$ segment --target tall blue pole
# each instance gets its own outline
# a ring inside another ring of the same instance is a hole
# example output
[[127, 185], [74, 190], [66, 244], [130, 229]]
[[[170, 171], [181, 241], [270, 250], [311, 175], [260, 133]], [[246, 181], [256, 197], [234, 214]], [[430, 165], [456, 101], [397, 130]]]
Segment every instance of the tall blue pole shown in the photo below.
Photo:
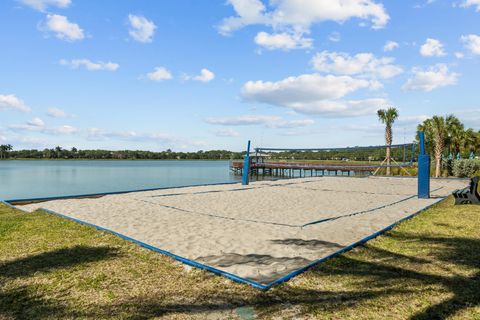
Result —
[[426, 154], [425, 145], [425, 139], [424, 132], [419, 132], [420, 144], [420, 153], [418, 157], [418, 198], [422, 198], [426, 199], [430, 198], [430, 156]]
[[246, 155], [244, 159], [243, 173], [242, 178], [242, 185], [248, 185], [249, 183], [250, 165], [250, 145], [251, 143], [249, 139], [247, 146], [247, 150]]

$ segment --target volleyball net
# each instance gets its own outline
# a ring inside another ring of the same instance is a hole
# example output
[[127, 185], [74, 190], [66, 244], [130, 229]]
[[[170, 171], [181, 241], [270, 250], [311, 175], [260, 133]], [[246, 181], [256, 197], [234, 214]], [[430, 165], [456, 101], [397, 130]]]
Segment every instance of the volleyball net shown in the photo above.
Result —
[[[292, 171], [297, 170], [310, 170], [310, 175], [317, 174], [318, 170], [322, 170], [322, 174], [327, 170], [350, 172], [364, 171], [370, 174], [378, 174], [385, 173], [389, 175], [395, 174], [392, 169], [397, 168], [407, 175], [416, 175], [418, 183], [418, 198], [430, 198], [430, 167], [431, 163], [430, 156], [426, 153], [424, 132], [419, 131], [419, 143], [410, 143], [390, 145], [329, 148], [281, 148], [259, 147], [255, 148], [253, 153], [250, 152], [251, 140], [248, 141], [246, 154], [242, 166], [242, 185], [248, 185], [252, 171], [264, 170], [270, 173], [277, 172], [281, 174], [286, 170]], [[414, 170], [406, 170], [411, 166]]]
[[[250, 153], [252, 168], [258, 167], [281, 168], [297, 168], [304, 167], [308, 169], [367, 171], [372, 171], [379, 174], [389, 168], [400, 168], [413, 167], [416, 160], [416, 156], [417, 145], [413, 143], [401, 144], [373, 146], [363, 146], [332, 148], [281, 148], [259, 147], [255, 148], [253, 153]], [[404, 173], [410, 175], [409, 171], [403, 169]]]
[[387, 145], [373, 146], [363, 146], [332, 148], [277, 148], [259, 147], [255, 148], [255, 152], [251, 155], [256, 162], [285, 162], [300, 161], [306, 164], [310, 163], [314, 164], [316, 163], [326, 165], [343, 166], [370, 167], [381, 168], [405, 166], [412, 166], [415, 161], [416, 144], [412, 143]]

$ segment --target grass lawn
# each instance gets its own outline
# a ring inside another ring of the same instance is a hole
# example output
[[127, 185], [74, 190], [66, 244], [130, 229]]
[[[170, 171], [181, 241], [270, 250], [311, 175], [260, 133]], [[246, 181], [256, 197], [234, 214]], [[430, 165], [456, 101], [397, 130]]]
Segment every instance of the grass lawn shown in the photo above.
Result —
[[247, 319], [256, 318], [275, 319], [304, 318], [335, 319], [480, 319], [480, 206], [453, 206], [450, 198], [363, 246], [324, 263], [282, 285], [265, 292], [195, 269], [189, 268], [169, 258], [142, 248], [110, 234], [41, 212], [26, 214], [0, 204], [0, 319], [77, 318], [111, 318], [144, 319], [159, 317], [179, 319]]

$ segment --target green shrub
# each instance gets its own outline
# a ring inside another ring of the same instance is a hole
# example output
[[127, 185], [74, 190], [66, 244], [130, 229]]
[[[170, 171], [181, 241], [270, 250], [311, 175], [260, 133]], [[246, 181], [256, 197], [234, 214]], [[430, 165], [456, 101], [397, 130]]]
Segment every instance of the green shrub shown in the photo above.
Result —
[[457, 177], [471, 177], [480, 173], [480, 160], [463, 159], [461, 160], [454, 160], [453, 163], [453, 175]]

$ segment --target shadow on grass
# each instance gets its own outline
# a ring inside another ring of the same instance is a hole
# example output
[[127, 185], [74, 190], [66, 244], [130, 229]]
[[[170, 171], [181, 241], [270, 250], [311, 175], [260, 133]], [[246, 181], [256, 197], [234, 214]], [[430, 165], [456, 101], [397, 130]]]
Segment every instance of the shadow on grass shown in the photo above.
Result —
[[108, 247], [98, 247], [77, 246], [70, 248], [66, 248], [34, 255], [0, 264], [0, 316], [12, 317], [16, 319], [25, 319], [40, 318], [48, 316], [58, 317], [68, 313], [70, 317], [76, 313], [64, 308], [59, 302], [54, 299], [39, 294], [34, 286], [19, 286], [7, 290], [8, 282], [24, 277], [28, 277], [40, 272], [48, 272], [63, 268], [67, 268], [88, 263], [112, 258], [117, 255], [117, 249]]
[[0, 278], [13, 278], [27, 276], [37, 272], [44, 272], [62, 268], [67, 268], [76, 265], [111, 258], [117, 255], [117, 249], [108, 247], [96, 247], [77, 246], [70, 248], [66, 248], [18, 259], [5, 263], [0, 263]]
[[[445, 275], [435, 274], [415, 270], [428, 270], [428, 265], [432, 262], [428, 260], [405, 256], [368, 246], [366, 250], [368, 254], [375, 257], [375, 261], [381, 261], [375, 263], [353, 259], [343, 256], [337, 258], [334, 264], [326, 264], [312, 271], [316, 273], [328, 274], [336, 276], [349, 275], [358, 276], [365, 281], [362, 285], [374, 282], [376, 288], [389, 288], [401, 286], [405, 283], [418, 283], [418, 287], [434, 284], [439, 284], [453, 296], [411, 316], [411, 319], [444, 319], [461, 311], [465, 308], [480, 306], [480, 271], [469, 277], [460, 275], [454, 270], [444, 269]], [[428, 237], [396, 232], [392, 232], [388, 237], [401, 241], [417, 241], [426, 247], [433, 248], [432, 258], [438, 262], [444, 262], [454, 265], [464, 266], [478, 270], [480, 266], [480, 240], [457, 237]], [[399, 267], [407, 263], [411, 264], [409, 268]], [[389, 265], [381, 262], [393, 262], [396, 266]]]
[[66, 315], [73, 316], [72, 312], [59, 303], [58, 301], [36, 293], [28, 286], [21, 286], [6, 291], [0, 290], [0, 319], [40, 319], [49, 317], [52, 318], [60, 318], [66, 316]]
[[[480, 271], [469, 277], [441, 265], [443, 261], [446, 265], [462, 267], [462, 265], [474, 270], [480, 267], [480, 240], [458, 237], [429, 237], [397, 232], [393, 232], [386, 236], [400, 242], [418, 242], [423, 247], [431, 248], [432, 252], [427, 258], [419, 258], [395, 253], [367, 245], [360, 254], [369, 257], [368, 260], [360, 260], [347, 255], [342, 255], [313, 269], [306, 275], [309, 288], [304, 285], [293, 286], [287, 283], [267, 292], [260, 292], [254, 295], [244, 295], [228, 289], [194, 295], [189, 295], [188, 291], [174, 304], [160, 301], [150, 297], [139, 297], [124, 304], [113, 304], [105, 306], [105, 310], [118, 310], [125, 307], [132, 312], [134, 319], [147, 319], [152, 317], [178, 313], [195, 314], [206, 312], [218, 312], [231, 310], [237, 307], [250, 306], [255, 307], [259, 315], [266, 315], [276, 311], [282, 314], [287, 306], [300, 306], [293, 317], [311, 316], [312, 310], [331, 312], [337, 312], [350, 309], [353, 313], [357, 304], [376, 299], [383, 299], [391, 296], [412, 295], [428, 293], [431, 289], [431, 285], [440, 285], [448, 297], [444, 300], [412, 315], [403, 315], [412, 319], [443, 319], [460, 312], [465, 308], [480, 306]], [[321, 290], [321, 282], [327, 276], [338, 278], [340, 284], [344, 276], [353, 276], [355, 280], [349, 290]], [[189, 303], [185, 301], [205, 301], [207, 302]], [[435, 261], [435, 269], [430, 268], [433, 260]], [[408, 303], [402, 300], [402, 304]]]
[[[229, 312], [238, 307], [253, 306], [260, 316], [276, 312], [284, 318], [299, 318], [312, 316], [312, 312], [339, 312], [344, 310], [350, 314], [355, 314], [357, 305], [370, 302], [377, 306], [392, 300], [387, 298], [405, 296], [400, 302], [403, 306], [408, 305], [408, 296], [428, 294], [432, 285], [440, 286], [446, 299], [412, 315], [403, 314], [415, 320], [426, 319], [442, 319], [457, 314], [466, 308], [480, 306], [480, 240], [460, 237], [436, 237], [392, 231], [384, 238], [407, 246], [412, 243], [410, 249], [428, 248], [429, 254], [422, 258], [396, 253], [370, 245], [352, 254], [342, 255], [316, 267], [303, 276], [300, 283], [292, 282], [281, 285], [267, 292], [229, 285], [215, 285], [199, 282], [197, 288], [179, 287], [168, 296], [142, 295], [131, 298], [125, 298], [84, 311], [65, 306], [61, 301], [36, 294], [33, 285], [26, 287], [21, 286], [5, 291], [0, 290], [0, 319], [3, 315], [16, 318], [75, 317], [108, 318], [120, 314], [129, 319], [145, 319], [168, 315], [174, 316], [178, 314], [197, 315], [213, 312]], [[74, 247], [20, 259], [0, 265], [0, 284], [34, 274], [114, 257], [117, 253], [114, 248]], [[335, 289], [325, 290], [322, 281], [327, 278], [330, 285], [336, 282], [343, 285]], [[475, 272], [472, 276], [462, 275], [455, 267], [468, 269]], [[283, 243], [294, 246], [312, 244], [296, 241]], [[290, 316], [287, 309], [295, 309], [295, 314]], [[355, 280], [345, 284], [345, 276]]]
[[129, 319], [149, 319], [169, 315], [173, 315], [181, 313], [187, 314], [218, 313], [232, 311], [237, 308], [247, 306], [253, 306], [256, 308], [269, 308], [273, 307], [282, 308], [286, 306], [299, 305], [307, 306], [322, 305], [333, 310], [337, 310], [339, 301], [359, 301], [371, 299], [381, 296], [392, 294], [402, 294], [402, 290], [367, 291], [349, 292], [336, 292], [285, 287], [282, 291], [275, 294], [267, 293], [258, 294], [256, 298], [250, 298], [237, 294], [233, 294], [223, 291], [216, 293], [210, 292], [208, 296], [194, 298], [206, 302], [200, 303], [189, 302], [167, 303], [163, 303], [159, 300], [148, 297], [139, 298], [125, 302], [120, 304], [105, 306], [103, 310], [110, 310], [110, 313], [101, 316], [110, 316], [118, 312], [118, 309], [128, 309], [132, 315]]

